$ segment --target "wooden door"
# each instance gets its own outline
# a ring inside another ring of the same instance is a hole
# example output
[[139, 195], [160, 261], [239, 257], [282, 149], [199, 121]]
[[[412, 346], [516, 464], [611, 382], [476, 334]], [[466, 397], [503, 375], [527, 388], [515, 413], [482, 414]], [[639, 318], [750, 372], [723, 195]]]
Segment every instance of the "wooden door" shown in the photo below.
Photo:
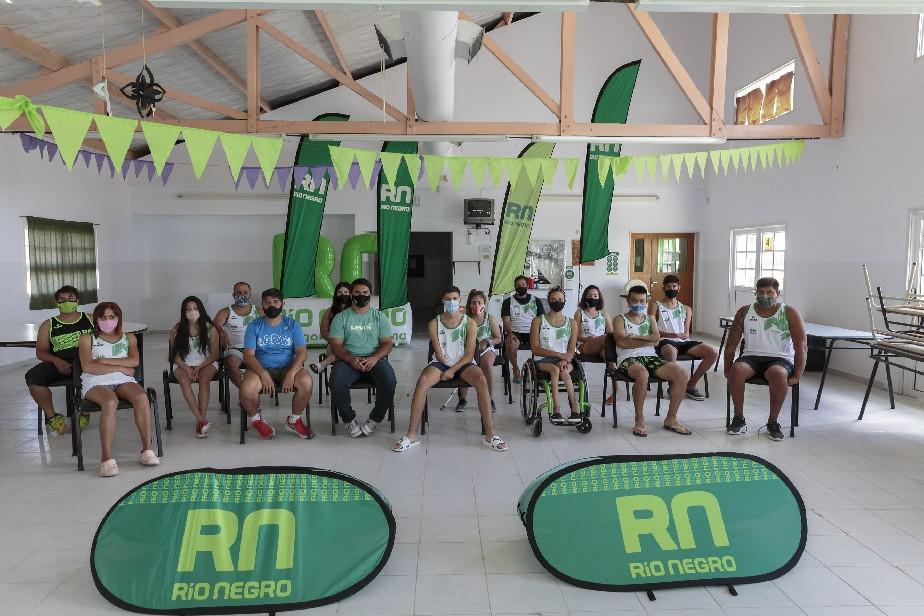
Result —
[[632, 233], [630, 241], [631, 253], [629, 279], [637, 278], [645, 282], [648, 286], [653, 298], [661, 301], [664, 296], [661, 288], [663, 279], [667, 274], [675, 274], [680, 280], [680, 292], [678, 299], [683, 303], [694, 308], [694, 273], [695, 233]]

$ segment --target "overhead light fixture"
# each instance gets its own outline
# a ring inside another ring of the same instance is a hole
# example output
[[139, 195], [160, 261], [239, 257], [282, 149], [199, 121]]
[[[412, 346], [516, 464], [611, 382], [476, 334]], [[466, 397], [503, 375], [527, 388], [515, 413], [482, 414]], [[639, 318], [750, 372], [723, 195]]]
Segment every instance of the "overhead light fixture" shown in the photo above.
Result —
[[400, 134], [392, 135], [373, 133], [365, 133], [359, 134], [347, 133], [345, 134], [310, 134], [309, 139], [314, 140], [343, 141], [361, 141], [365, 142], [380, 141], [403, 142], [450, 142], [454, 143], [477, 142], [505, 142], [510, 139], [507, 135], [486, 135], [440, 134], [436, 135], [428, 134], [420, 134], [414, 135]]
[[847, 14], [917, 14], [924, 13], [924, 1], [918, 0], [637, 0], [637, 5], [640, 10], [652, 12], [756, 13]]
[[552, 135], [533, 135], [531, 139], [534, 142], [571, 143], [604, 144], [675, 144], [679, 145], [686, 144], [696, 144], [700, 145], [713, 144], [722, 144], [726, 142], [726, 137], [696, 136], [605, 136], [587, 136], [565, 135], [560, 136]]
[[[312, 9], [335, 10], [354, 10], [362, 8], [384, 9], [396, 11], [417, 10], [433, 10], [458, 11], [460, 3], [448, 0], [212, 0], [152, 0], [153, 5], [168, 8], [246, 9], [278, 9], [301, 10]], [[464, 7], [472, 11], [521, 11], [525, 12], [576, 11], [586, 9], [590, 0], [465, 0]]]

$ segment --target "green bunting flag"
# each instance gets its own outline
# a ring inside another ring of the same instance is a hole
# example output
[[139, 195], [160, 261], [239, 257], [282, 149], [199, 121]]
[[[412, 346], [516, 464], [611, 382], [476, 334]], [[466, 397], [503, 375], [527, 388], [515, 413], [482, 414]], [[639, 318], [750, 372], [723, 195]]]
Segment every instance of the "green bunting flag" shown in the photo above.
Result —
[[348, 183], [348, 177], [354, 158], [354, 152], [352, 149], [335, 146], [329, 146], [329, 156], [333, 167], [337, 176], [338, 188], [342, 190]]
[[251, 143], [251, 139], [249, 135], [236, 134], [230, 133], [220, 133], [220, 139], [230, 170], [233, 179], [237, 183], [241, 168], [245, 160]]
[[426, 173], [428, 179], [431, 192], [436, 192], [439, 184], [447, 157], [431, 155], [424, 155], [424, 162]]
[[486, 159], [479, 157], [469, 157], [468, 163], [472, 176], [479, 187], [484, 186], [484, 174], [486, 166]]
[[374, 151], [360, 150], [355, 150], [354, 152], [363, 182], [364, 187], [369, 187], [371, 183], [376, 160], [378, 157], [378, 153]]
[[45, 128], [45, 122], [40, 114], [38, 113], [37, 108], [26, 96], [18, 95], [13, 98], [0, 97], [0, 129], [4, 130], [16, 120], [20, 115], [24, 115], [32, 128], [36, 136], [40, 138], [44, 136]]
[[711, 163], [713, 174], [718, 175], [719, 167], [720, 151], [714, 150], [709, 152], [709, 158]]
[[671, 154], [670, 158], [674, 167], [674, 172], [676, 181], [679, 182], [682, 169], [682, 165], [684, 154]]
[[686, 166], [689, 180], [692, 179], [695, 171], [696, 156], [695, 153], [687, 153], [683, 155], [684, 162]]
[[283, 138], [258, 137], [252, 136], [251, 143], [255, 155], [263, 173], [265, 186], [269, 186], [270, 182], [280, 155], [284, 142]]
[[524, 170], [531, 185], [535, 185], [539, 179], [540, 167], [540, 161], [535, 159], [526, 159], [524, 162]]
[[668, 176], [669, 178], [671, 160], [670, 155], [658, 155], [658, 162], [660, 166], [662, 180], [667, 180]]
[[384, 175], [384, 182], [382, 182], [382, 177], [379, 178], [379, 185], [383, 184], [388, 185], [394, 185], [400, 164], [403, 159], [403, 155], [395, 151], [386, 151], [383, 145], [383, 149], [380, 154], [381, 166], [381, 171]]
[[542, 173], [542, 179], [545, 184], [548, 184], [553, 182], [558, 167], [559, 159], [553, 158], [539, 160]]
[[379, 309], [383, 310], [405, 305], [408, 301], [407, 281], [409, 248], [414, 195], [417, 176], [409, 172], [406, 166], [399, 163], [416, 154], [418, 145], [413, 142], [385, 142], [381, 154], [383, 172], [387, 160], [397, 158], [398, 165], [393, 174], [380, 173], [377, 184], [378, 214], [378, 257], [380, 288]]
[[505, 159], [505, 167], [507, 171], [508, 181], [511, 184], [515, 187], [519, 185], [521, 178], [521, 174], [523, 167], [523, 161], [518, 158], [516, 159]]
[[121, 169], [123, 163], [134, 136], [138, 124], [136, 120], [94, 114], [93, 118], [100, 136], [104, 143], [115, 169]]
[[704, 151], [705, 152], [698, 152], [694, 154], [696, 161], [699, 166], [701, 177], [704, 178], [706, 169], [706, 161], [709, 153]]
[[185, 141], [188, 154], [195, 177], [198, 179], [202, 176], [213, 151], [214, 147], [219, 135], [218, 132], [200, 129], [183, 127], [182, 134]]
[[419, 179], [421, 166], [421, 159], [415, 149], [415, 154], [408, 154], [403, 156], [406, 165], [410, 175], [415, 185]]
[[579, 163], [579, 159], [575, 158], [564, 159], [564, 171], [566, 176], [568, 188], [572, 189], [576, 176]]
[[93, 118], [92, 114], [73, 110], [56, 107], [42, 106], [42, 111], [58, 146], [59, 152], [65, 164], [69, 170], [72, 168], [78, 152], [85, 138]]
[[140, 123], [151, 154], [157, 175], [160, 175], [162, 170], [170, 155], [179, 137], [181, 126], [141, 121]]
[[467, 165], [468, 159], [464, 157], [453, 156], [447, 158], [447, 163], [449, 170], [451, 180], [453, 184], [454, 190], [458, 191], [460, 189]]
[[598, 179], [601, 187], [605, 186], [608, 180], [611, 180], [610, 175], [610, 156], [603, 156], [597, 155], [597, 169]]
[[502, 175], [504, 168], [504, 159], [496, 157], [488, 157], [487, 163], [490, 174], [492, 185], [496, 187], [500, 185]]

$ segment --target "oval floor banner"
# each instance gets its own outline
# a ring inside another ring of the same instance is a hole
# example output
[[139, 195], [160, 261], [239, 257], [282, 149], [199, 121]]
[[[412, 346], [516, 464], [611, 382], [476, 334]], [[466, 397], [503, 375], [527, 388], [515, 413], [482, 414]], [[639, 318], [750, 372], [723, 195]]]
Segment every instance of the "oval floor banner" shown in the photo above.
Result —
[[547, 471], [531, 483], [521, 496], [517, 507], [536, 558], [555, 576], [574, 585], [595, 590], [628, 591], [699, 585], [726, 585], [764, 581], [782, 576], [797, 563], [805, 547], [807, 528], [804, 502], [788, 478], [771, 464], [755, 456], [735, 452], [653, 456], [606, 456], [573, 461]]
[[91, 551], [91, 571], [98, 590], [113, 604], [131, 611], [161, 614], [211, 614], [272, 612], [307, 608], [339, 601], [367, 585], [385, 566], [395, 541], [395, 520], [388, 503], [373, 487], [357, 479], [331, 471], [294, 467], [256, 467], [225, 470], [204, 468], [161, 476], [136, 487], [112, 507], [98, 528]]

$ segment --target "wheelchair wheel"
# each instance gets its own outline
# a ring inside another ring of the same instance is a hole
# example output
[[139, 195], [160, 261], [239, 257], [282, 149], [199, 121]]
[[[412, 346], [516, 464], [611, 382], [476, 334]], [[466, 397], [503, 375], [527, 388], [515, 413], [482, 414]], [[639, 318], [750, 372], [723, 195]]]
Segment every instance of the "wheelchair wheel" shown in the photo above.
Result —
[[541, 435], [542, 431], [542, 427], [543, 421], [541, 415], [537, 414], [532, 423], [531, 432], [532, 436], [537, 438]]
[[576, 425], [576, 429], [580, 434], [585, 434], [589, 433], [592, 429], [592, 424], [588, 416], [585, 415], [581, 422]]
[[537, 383], [535, 367], [531, 361], [526, 361], [523, 366], [522, 371], [521, 404], [521, 413], [526, 424], [531, 425], [537, 416], [536, 411], [538, 399]]

